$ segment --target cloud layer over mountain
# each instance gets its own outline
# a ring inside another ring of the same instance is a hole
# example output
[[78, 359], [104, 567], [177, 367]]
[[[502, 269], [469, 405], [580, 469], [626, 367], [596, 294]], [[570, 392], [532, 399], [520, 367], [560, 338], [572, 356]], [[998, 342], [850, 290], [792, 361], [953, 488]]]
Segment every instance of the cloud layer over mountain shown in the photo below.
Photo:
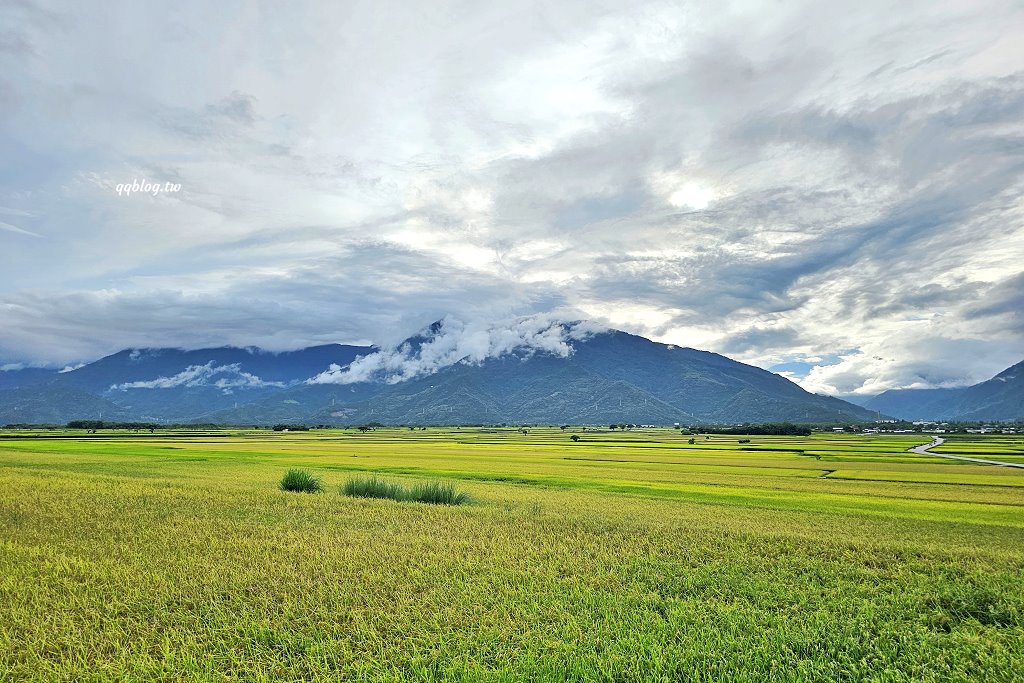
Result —
[[[423, 357], [392, 352], [367, 358], [348, 372], [404, 376], [466, 356], [477, 358], [513, 342], [486, 332], [492, 322], [552, 311], [786, 370], [812, 391], [876, 393], [887, 388], [963, 384], [986, 378], [1024, 357], [1024, 72], [1020, 57], [1024, 6], [1011, 0], [884, 3], [559, 2], [272, 5], [197, 2], [88, 6], [73, 2], [22, 0], [0, 6], [0, 152], [0, 278], [0, 363], [75, 363], [126, 347], [252, 345], [279, 350], [332, 341], [395, 344], [427, 321], [450, 315], [465, 322], [460, 334]], [[134, 180], [181, 184], [181, 191], [118, 196], [116, 185]]]
[[251, 373], [243, 371], [238, 363], [217, 366], [213, 360], [203, 365], [193, 365], [174, 375], [147, 380], [135, 381], [116, 384], [110, 387], [110, 391], [123, 391], [131, 389], [163, 389], [181, 387], [214, 386], [227, 392], [240, 387], [284, 387], [285, 383], [266, 381]]
[[310, 379], [309, 384], [349, 384], [368, 381], [400, 382], [435, 373], [457, 363], [473, 364], [515, 353], [526, 359], [536, 353], [567, 357], [573, 352], [572, 342], [582, 340], [606, 329], [591, 322], [563, 323], [542, 314], [494, 323], [473, 322], [468, 324], [448, 316], [421, 334], [415, 345], [407, 343], [360, 357], [344, 368], [333, 363], [327, 371]]

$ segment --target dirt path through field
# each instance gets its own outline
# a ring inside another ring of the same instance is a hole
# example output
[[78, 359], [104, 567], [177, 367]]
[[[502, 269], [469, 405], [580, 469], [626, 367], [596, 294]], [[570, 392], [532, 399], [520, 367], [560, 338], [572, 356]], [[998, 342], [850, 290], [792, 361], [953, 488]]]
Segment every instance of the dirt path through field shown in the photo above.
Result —
[[929, 449], [936, 447], [944, 443], [945, 439], [941, 437], [936, 437], [931, 443], [919, 446], [909, 449], [909, 452], [932, 456], [993, 465], [1000, 466], [1004, 466], [1024, 469], [1024, 464], [1018, 463], [1010, 463], [992, 460], [945, 454], [931, 452]]

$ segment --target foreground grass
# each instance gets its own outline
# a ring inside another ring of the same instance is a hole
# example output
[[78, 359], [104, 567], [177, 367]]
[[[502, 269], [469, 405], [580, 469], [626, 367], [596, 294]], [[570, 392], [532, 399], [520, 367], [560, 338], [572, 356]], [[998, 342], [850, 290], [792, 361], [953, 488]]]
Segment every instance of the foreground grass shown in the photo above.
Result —
[[348, 480], [341, 490], [344, 495], [367, 498], [389, 499], [402, 502], [416, 502], [445, 505], [461, 505], [472, 501], [466, 492], [457, 492], [453, 485], [440, 482], [431, 482], [417, 483], [408, 489], [400, 484], [382, 480], [374, 476], [369, 477], [356, 477]]
[[279, 487], [282, 491], [310, 493], [318, 493], [323, 491], [323, 487], [322, 480], [306, 470], [293, 468], [288, 470], [280, 482]]
[[342, 488], [342, 493], [347, 496], [367, 498], [402, 500], [406, 494], [405, 488], [398, 483], [385, 481], [374, 476], [368, 477], [356, 477], [348, 480]]
[[[0, 447], [0, 680], [460, 680], [1015, 681], [1024, 667], [1024, 529], [1009, 522], [1024, 509], [1018, 478], [964, 484], [975, 466], [921, 465], [921, 473], [949, 474], [955, 482], [831, 481], [814, 476], [774, 476], [761, 470], [800, 465], [800, 456], [725, 452], [743, 485], [716, 483], [724, 474], [661, 449], [613, 450], [629, 463], [548, 463], [544, 443], [517, 437], [503, 446], [450, 445], [454, 436], [406, 443], [384, 432], [363, 442], [280, 441], [186, 446], [172, 439], [156, 445], [69, 442], [49, 451], [33, 441]], [[464, 479], [478, 506], [395, 505], [386, 501], [333, 495], [297, 496], [275, 490], [283, 462], [324, 470], [368, 456], [367, 471], [380, 465], [450, 471], [526, 478], [531, 468], [562, 481], [559, 486]], [[896, 448], [865, 452], [866, 461], [883, 473], [913, 471]], [[613, 476], [624, 486], [659, 485], [674, 497], [588, 489], [573, 482], [609, 483]], [[913, 505], [935, 505], [937, 519], [921, 518]], [[734, 499], [744, 490], [768, 494], [752, 502]], [[700, 497], [680, 470], [703, 481]], [[564, 446], [572, 458], [582, 456], [581, 446]], [[508, 455], [508, 462], [487, 459], [494, 451]], [[943, 500], [955, 494], [974, 501]], [[850, 501], [836, 508], [837, 494]]]

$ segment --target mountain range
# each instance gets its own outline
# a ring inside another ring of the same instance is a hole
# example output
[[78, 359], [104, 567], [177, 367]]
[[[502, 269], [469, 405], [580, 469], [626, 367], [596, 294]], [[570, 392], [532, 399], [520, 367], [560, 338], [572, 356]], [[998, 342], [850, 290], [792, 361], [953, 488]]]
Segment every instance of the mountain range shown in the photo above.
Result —
[[[782, 376], [710, 352], [654, 342], [632, 334], [597, 327], [585, 322], [527, 321], [503, 329], [474, 328], [446, 320], [435, 323], [393, 348], [331, 344], [282, 353], [232, 347], [191, 350], [160, 348], [124, 350], [91, 363], [59, 371], [33, 368], [0, 371], [0, 423], [63, 423], [73, 419], [240, 424], [300, 423], [341, 425], [370, 423], [399, 424], [543, 423], [604, 424], [622, 422], [649, 424], [739, 423], [779, 421], [808, 422], [872, 421], [880, 414], [899, 416], [919, 395], [906, 392], [887, 392], [861, 406], [828, 396], [812, 394]], [[1024, 415], [1021, 383], [1013, 368], [993, 379], [985, 391], [951, 390], [962, 396], [953, 411], [971, 411], [982, 419], [1010, 419]]]
[[1024, 361], [1001, 372], [989, 380], [968, 387], [946, 388], [888, 390], [862, 403], [865, 408], [887, 415], [909, 420], [1009, 421], [1024, 418]]

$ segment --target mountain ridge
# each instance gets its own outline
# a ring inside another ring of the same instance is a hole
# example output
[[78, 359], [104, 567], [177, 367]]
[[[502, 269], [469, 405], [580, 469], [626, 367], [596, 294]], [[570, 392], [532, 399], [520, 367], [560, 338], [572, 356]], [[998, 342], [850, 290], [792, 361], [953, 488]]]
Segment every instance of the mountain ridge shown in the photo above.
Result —
[[[395, 424], [509, 423], [640, 423], [849, 422], [874, 420], [881, 413], [899, 415], [871, 403], [886, 400], [882, 394], [860, 406], [829, 396], [811, 394], [785, 377], [713, 352], [652, 341], [640, 336], [579, 321], [520, 320], [508, 327], [482, 328], [444, 319], [429, 325], [394, 347], [325, 344], [292, 351], [269, 352], [253, 347], [124, 349], [77, 368], [10, 375], [0, 382], [0, 423], [57, 422], [83, 418], [127, 419], [157, 422], [209, 422], [243, 424], [294, 422], [340, 425], [376, 422]], [[1013, 404], [1016, 380], [1024, 375], [1024, 362], [993, 378], [972, 400], [990, 412], [999, 403]]]

